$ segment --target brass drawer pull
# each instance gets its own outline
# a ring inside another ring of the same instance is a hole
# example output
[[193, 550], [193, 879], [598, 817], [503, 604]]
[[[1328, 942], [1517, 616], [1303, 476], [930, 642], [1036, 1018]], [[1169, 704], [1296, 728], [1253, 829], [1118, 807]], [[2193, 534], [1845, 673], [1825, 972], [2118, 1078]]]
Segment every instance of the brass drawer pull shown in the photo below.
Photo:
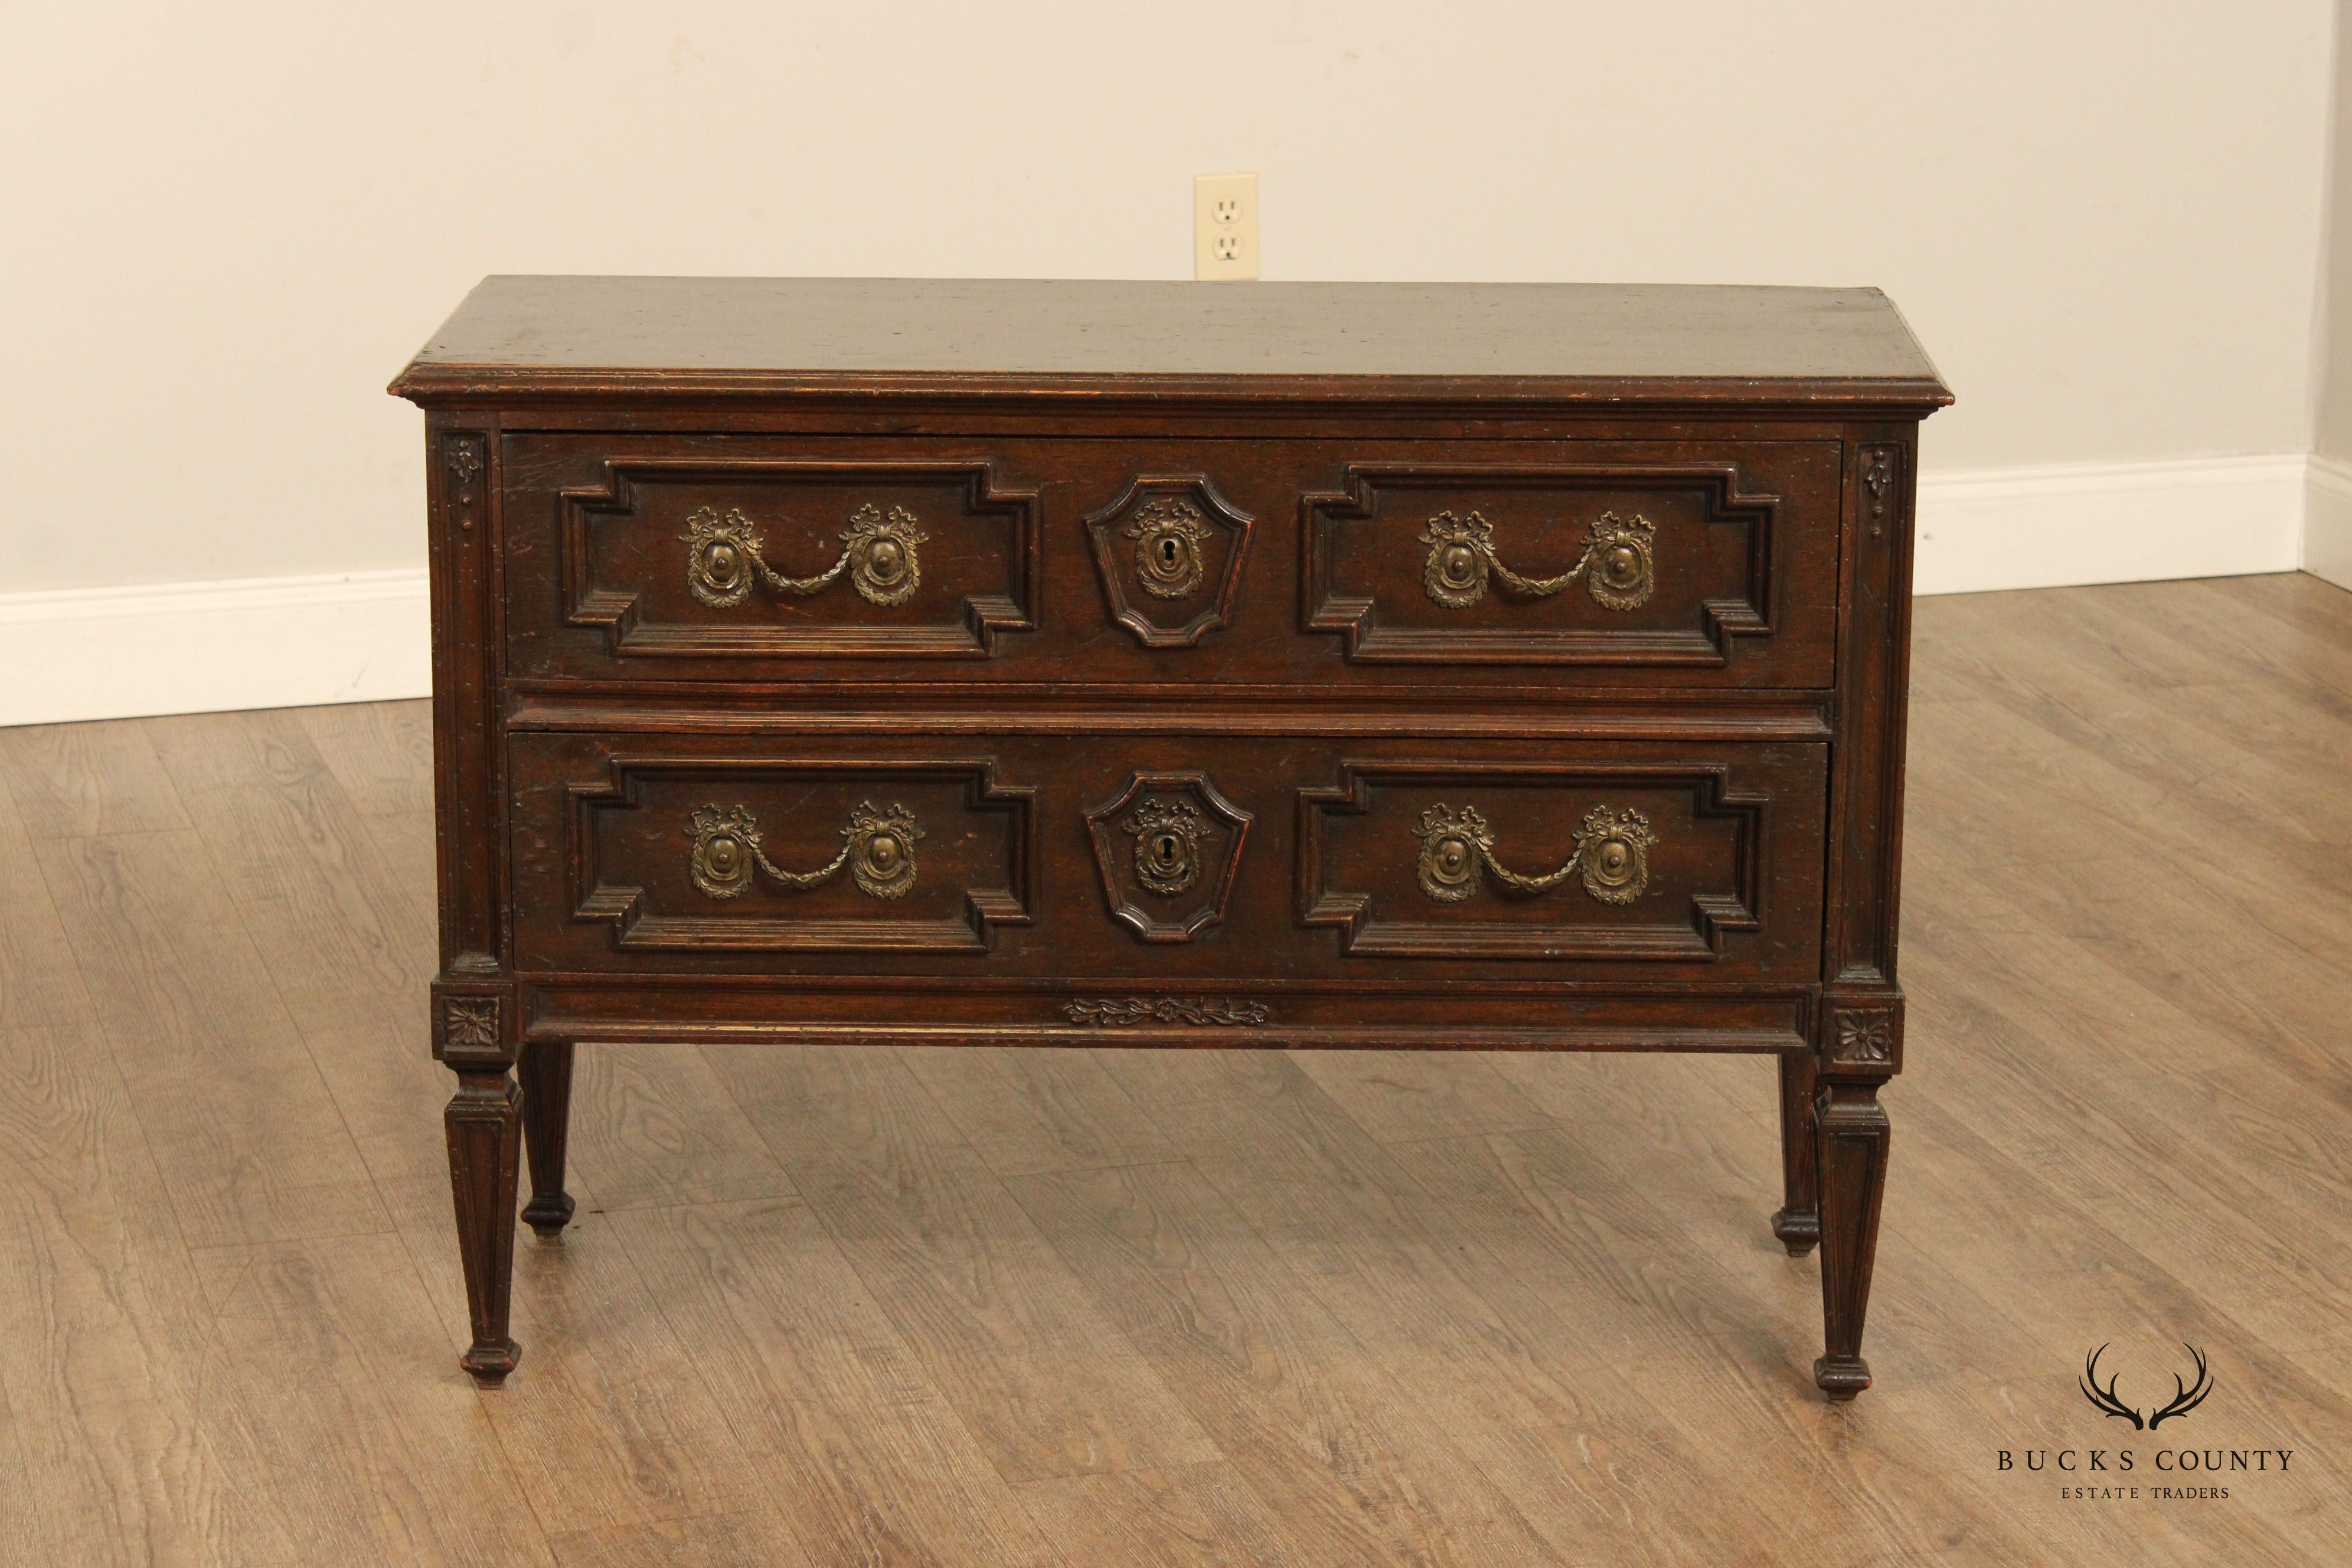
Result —
[[698, 601], [719, 609], [739, 605], [750, 596], [755, 580], [775, 593], [806, 596], [819, 593], [847, 573], [855, 591], [869, 603], [887, 607], [905, 603], [916, 591], [920, 582], [919, 547], [928, 541], [911, 510], [893, 506], [887, 518], [872, 502], [857, 508], [842, 535], [845, 550], [831, 568], [814, 577], [795, 578], [777, 572], [761, 558], [759, 529], [740, 510], [730, 509], [723, 515], [706, 506], [688, 516], [687, 585]]
[[916, 884], [915, 842], [924, 837], [912, 813], [900, 805], [878, 813], [870, 802], [859, 804], [842, 830], [843, 848], [829, 863], [813, 871], [796, 873], [778, 868], [763, 855], [761, 831], [753, 814], [742, 805], [723, 812], [715, 805], [695, 811], [685, 835], [694, 842], [689, 872], [696, 887], [709, 897], [724, 900], [738, 897], [751, 886], [756, 870], [788, 889], [805, 891], [829, 880], [847, 866], [860, 892], [877, 899], [897, 900]]
[[1529, 579], [1512, 571], [1500, 561], [1493, 539], [1493, 525], [1476, 510], [1459, 517], [1449, 510], [1433, 515], [1418, 541], [1429, 546], [1424, 563], [1424, 584], [1429, 596], [1442, 606], [1461, 610], [1477, 603], [1486, 595], [1490, 574], [1509, 592], [1530, 598], [1557, 595], [1581, 575], [1593, 600], [1606, 609], [1627, 612], [1648, 601], [1654, 589], [1653, 540], [1656, 527], [1647, 518], [1604, 512], [1590, 525], [1582, 555], [1573, 567], [1555, 578]]
[[1454, 810], [1440, 803], [1423, 814], [1416, 827], [1421, 842], [1416, 876], [1422, 891], [1432, 900], [1448, 903], [1465, 901], [1477, 890], [1482, 867], [1507, 887], [1526, 893], [1542, 893], [1580, 872], [1586, 894], [1606, 904], [1629, 904], [1640, 897], [1647, 885], [1647, 852], [1657, 841], [1645, 815], [1634, 808], [1593, 807], [1577, 832], [1575, 851], [1564, 865], [1551, 872], [1530, 876], [1511, 872], [1496, 858], [1494, 835], [1482, 815], [1473, 806]]

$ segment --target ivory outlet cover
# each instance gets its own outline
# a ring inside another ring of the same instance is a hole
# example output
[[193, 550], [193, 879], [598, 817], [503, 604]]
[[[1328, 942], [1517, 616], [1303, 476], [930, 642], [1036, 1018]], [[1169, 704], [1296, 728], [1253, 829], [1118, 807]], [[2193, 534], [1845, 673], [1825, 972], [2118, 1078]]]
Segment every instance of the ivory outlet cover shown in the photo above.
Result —
[[1195, 277], [1202, 280], [1246, 280], [1259, 278], [1259, 201], [1257, 174], [1254, 172], [1197, 175], [1195, 181]]

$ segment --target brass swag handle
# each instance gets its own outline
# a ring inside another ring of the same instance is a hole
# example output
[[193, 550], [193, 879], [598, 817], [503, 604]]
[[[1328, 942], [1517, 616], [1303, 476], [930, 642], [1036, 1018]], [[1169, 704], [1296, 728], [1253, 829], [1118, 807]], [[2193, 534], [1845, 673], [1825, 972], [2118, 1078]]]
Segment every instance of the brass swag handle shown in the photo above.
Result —
[[1628, 611], [1648, 601], [1654, 589], [1653, 541], [1656, 526], [1644, 517], [1604, 512], [1590, 525], [1583, 552], [1574, 566], [1557, 577], [1532, 580], [1509, 569], [1499, 559], [1493, 538], [1493, 525], [1475, 510], [1463, 517], [1444, 510], [1433, 516], [1418, 540], [1429, 546], [1424, 563], [1424, 584], [1430, 598], [1447, 608], [1465, 609], [1485, 597], [1490, 575], [1510, 592], [1528, 598], [1556, 595], [1581, 576], [1593, 601], [1609, 610]]
[[1645, 815], [1635, 809], [1598, 805], [1589, 812], [1576, 834], [1576, 852], [1556, 871], [1527, 876], [1509, 870], [1496, 858], [1494, 834], [1483, 816], [1474, 806], [1453, 810], [1441, 803], [1423, 813], [1416, 828], [1421, 842], [1416, 875], [1422, 891], [1432, 900], [1448, 903], [1466, 900], [1478, 888], [1482, 868], [1509, 888], [1527, 893], [1543, 893], [1580, 872], [1585, 893], [1603, 903], [1625, 905], [1638, 899], [1647, 887], [1647, 852], [1657, 841]]
[[700, 603], [721, 609], [741, 605], [750, 595], [755, 581], [778, 593], [807, 597], [824, 590], [847, 572], [855, 590], [869, 603], [887, 607], [905, 603], [916, 592], [920, 581], [918, 547], [928, 541], [911, 510], [893, 506], [887, 517], [872, 502], [857, 508], [842, 535], [845, 549], [833, 565], [814, 577], [796, 578], [774, 571], [760, 554], [762, 542], [757, 527], [740, 510], [730, 509], [723, 515], [706, 506], [688, 517], [688, 532], [678, 537], [688, 544], [687, 580], [690, 591]]
[[843, 847], [830, 862], [810, 872], [792, 872], [777, 867], [763, 854], [761, 831], [752, 812], [740, 805], [723, 812], [715, 805], [695, 811], [685, 835], [694, 842], [689, 871], [696, 888], [710, 898], [724, 900], [738, 897], [751, 885], [755, 871], [791, 889], [804, 890], [826, 882], [847, 866], [860, 892], [880, 900], [897, 900], [914, 887], [917, 872], [913, 847], [924, 835], [911, 812], [898, 805], [878, 813], [869, 802], [858, 805], [841, 831]]

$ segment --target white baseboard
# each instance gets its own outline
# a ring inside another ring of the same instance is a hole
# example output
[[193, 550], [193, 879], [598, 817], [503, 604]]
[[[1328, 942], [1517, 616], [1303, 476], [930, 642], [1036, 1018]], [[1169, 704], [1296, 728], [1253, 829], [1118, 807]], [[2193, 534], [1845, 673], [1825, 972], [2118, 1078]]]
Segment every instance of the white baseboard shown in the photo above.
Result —
[[1914, 589], [1924, 595], [2294, 571], [2301, 564], [2306, 459], [2301, 454], [2105, 465], [2059, 465], [1921, 477]]
[[2303, 569], [2340, 586], [2352, 590], [2352, 464], [2315, 456], [2310, 461], [2306, 489]]
[[422, 569], [148, 585], [0, 595], [0, 726], [409, 698], [431, 692], [427, 574]]
[[[425, 573], [409, 570], [0, 595], [0, 726], [418, 697], [430, 694], [429, 615]], [[2352, 588], [2352, 465], [2285, 456], [2095, 466], [2062, 465], [1922, 478], [1916, 586], [1922, 595], [2307, 569]]]

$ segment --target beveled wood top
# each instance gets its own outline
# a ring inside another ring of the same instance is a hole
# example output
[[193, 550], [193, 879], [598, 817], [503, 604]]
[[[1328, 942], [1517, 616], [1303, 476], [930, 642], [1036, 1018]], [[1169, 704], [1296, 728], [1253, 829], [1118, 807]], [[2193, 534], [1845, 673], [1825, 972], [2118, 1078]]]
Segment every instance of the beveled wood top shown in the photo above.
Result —
[[412, 398], [661, 392], [709, 394], [1132, 394], [1269, 399], [1858, 404], [1933, 407], [1951, 397], [1893, 303], [1877, 289], [1673, 285], [1086, 281], [496, 276], [478, 285], [390, 387]]

